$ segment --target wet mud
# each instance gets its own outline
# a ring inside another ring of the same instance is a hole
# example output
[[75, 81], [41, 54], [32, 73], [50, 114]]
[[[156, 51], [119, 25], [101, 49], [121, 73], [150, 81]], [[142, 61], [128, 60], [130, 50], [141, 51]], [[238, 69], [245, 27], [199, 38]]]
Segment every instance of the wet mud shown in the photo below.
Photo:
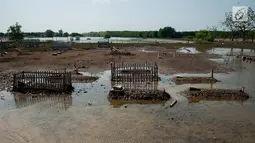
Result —
[[142, 89], [123, 89], [122, 91], [118, 91], [112, 90], [109, 92], [109, 96], [107, 96], [111, 99], [129, 100], [162, 100], [169, 100], [171, 97], [167, 92], [158, 90]]
[[184, 95], [189, 98], [199, 99], [203, 99], [220, 100], [247, 100], [249, 97], [249, 95], [243, 91], [242, 90], [226, 89], [211, 89], [201, 88], [197, 88], [189, 87], [191, 88], [185, 91], [184, 90]]
[[203, 83], [211, 83], [220, 82], [216, 79], [211, 77], [183, 77], [177, 76], [173, 78], [173, 80], [177, 85], [184, 84], [192, 83], [193, 84], [198, 83], [196, 84]]

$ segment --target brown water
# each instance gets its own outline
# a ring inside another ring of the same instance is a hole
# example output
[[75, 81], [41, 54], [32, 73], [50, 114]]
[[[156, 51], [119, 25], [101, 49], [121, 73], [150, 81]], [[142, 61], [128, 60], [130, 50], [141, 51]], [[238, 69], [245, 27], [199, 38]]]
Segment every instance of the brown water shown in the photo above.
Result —
[[[96, 82], [90, 83], [74, 83], [75, 90], [72, 95], [66, 98], [62, 96], [56, 97], [45, 97], [29, 96], [29, 98], [9, 92], [1, 91], [0, 93], [3, 100], [0, 100], [0, 133], [1, 143], [44, 142], [78, 143], [89, 142], [253, 142], [255, 138], [255, 102], [253, 97], [255, 96], [255, 79], [253, 75], [255, 72], [255, 63], [242, 62], [241, 60], [222, 54], [224, 60], [219, 62], [223, 63], [222, 66], [234, 67], [235, 72], [224, 74], [214, 74], [215, 78], [223, 82], [212, 84], [195, 84], [176, 85], [168, 80], [175, 75], [160, 75], [162, 80], [158, 84], [158, 88], [165, 88], [168, 93], [172, 96], [172, 100], [163, 103], [145, 104], [133, 104], [108, 101], [107, 95], [111, 87], [110, 78], [110, 72], [106, 71], [97, 75], [101, 77]], [[188, 88], [189, 86], [215, 88], [233, 88], [233, 89], [245, 87], [245, 92], [249, 93], [251, 98], [245, 101], [190, 101], [178, 93]], [[174, 98], [178, 101], [174, 108], [168, 107]], [[180, 75], [193, 76], [195, 75], [183, 73]], [[201, 76], [209, 76], [209, 74], [198, 74]], [[92, 103], [91, 107], [88, 103]], [[225, 50], [230, 52], [230, 49]]]

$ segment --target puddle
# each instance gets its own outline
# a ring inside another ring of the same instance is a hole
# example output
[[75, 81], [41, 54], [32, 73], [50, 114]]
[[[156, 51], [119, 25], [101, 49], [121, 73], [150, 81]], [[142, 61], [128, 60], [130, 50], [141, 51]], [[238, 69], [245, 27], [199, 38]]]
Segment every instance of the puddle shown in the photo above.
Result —
[[[131, 82], [110, 82], [110, 70], [98, 73], [80, 72], [83, 76], [98, 76], [99, 79], [90, 83], [73, 83], [74, 90], [72, 94], [71, 93], [72, 99], [72, 106], [84, 106], [90, 103], [93, 105], [109, 105], [111, 104], [108, 100], [107, 96], [112, 86], [117, 84], [121, 84], [125, 87], [130, 88], [130, 87], [135, 88], [161, 89], [165, 89], [172, 95], [176, 98], [181, 100], [184, 102], [188, 102], [184, 98], [177, 96], [179, 92], [186, 89], [190, 86], [195, 86], [209, 88], [207, 87], [220, 88], [228, 88], [232, 89], [245, 87], [245, 91], [246, 91], [253, 96], [254, 92], [252, 85], [255, 85], [255, 79], [252, 73], [255, 73], [255, 64], [248, 64], [239, 62], [234, 58], [232, 62], [228, 65], [236, 69], [236, 71], [228, 74], [224, 73], [215, 73], [214, 76], [217, 80], [223, 81], [219, 83], [207, 84], [194, 84], [176, 85], [172, 80], [173, 77], [177, 76], [192, 77], [196, 76], [203, 77], [210, 77], [212, 73], [202, 74], [195, 74], [183, 73], [171, 75], [159, 74], [160, 80], [159, 82], [154, 82], [150, 83], [144, 82], [137, 83], [135, 84]], [[0, 108], [7, 108], [12, 107], [15, 105], [13, 97], [14, 96], [10, 93], [2, 90], [1, 94], [5, 94], [5, 100], [0, 100]], [[209, 59], [220, 63], [224, 61], [222, 57], [221, 59]], [[253, 102], [248, 100], [247, 102]]]
[[225, 61], [225, 59], [223, 58], [220, 58], [216, 59], [207, 59], [213, 61], [217, 63], [224, 63]]
[[15, 106], [14, 99], [13, 95], [9, 92], [5, 91], [0, 91], [0, 97], [1, 95], [0, 103], [0, 107], [1, 111], [3, 109], [11, 108]]
[[149, 50], [146, 48], [142, 48], [139, 50], [137, 50], [141, 52], [154, 53], [159, 52], [157, 51]]
[[247, 49], [233, 48], [216, 48], [218, 47], [212, 48], [207, 48], [195, 47], [197, 48], [193, 47], [183, 47], [178, 49], [177, 48], [177, 52], [183, 53], [187, 53], [194, 54], [203, 53], [214, 54], [224, 56], [231, 56], [242, 55], [255, 56], [255, 50], [251, 49]]
[[0, 108], [1, 110], [6, 109], [18, 108], [22, 108], [30, 106], [37, 105], [41, 106], [43, 108], [47, 108], [54, 107], [58, 109], [62, 109], [65, 110], [71, 106], [72, 104], [72, 97], [69, 95], [57, 96], [53, 95], [51, 96], [35, 94], [31, 95], [19, 93], [13, 93], [5, 91], [1, 91], [0, 93], [1, 97], [0, 104]]
[[196, 48], [190, 47], [184, 47], [177, 49], [177, 52], [183, 53], [196, 54], [200, 53]]
[[189, 97], [187, 97], [189, 103], [193, 103], [206, 102], [226, 102], [226, 101], [238, 103], [238, 104], [243, 105], [243, 103], [247, 100], [239, 100], [225, 99], [197, 99]]
[[146, 100], [134, 101], [118, 100], [109, 100], [110, 105], [114, 108], [119, 108], [123, 106], [124, 105], [125, 105], [124, 108], [127, 108], [129, 103], [130, 104], [132, 105], [133, 104], [148, 105], [156, 104], [160, 105], [165, 106], [165, 103], [168, 101], [148, 101]]
[[254, 50], [250, 49], [246, 49], [232, 48], [214, 48], [212, 49], [207, 51], [207, 53], [220, 55], [225, 56], [223, 55], [228, 56], [232, 56], [241, 55], [245, 55], [254, 56], [255, 54]]
[[16, 93], [14, 95], [14, 101], [17, 109], [18, 108], [22, 108], [30, 106], [39, 106], [35, 108], [54, 108], [62, 110], [67, 110], [71, 105], [72, 107], [72, 96], [68, 95], [60, 95], [62, 96], [54, 95], [49, 96], [47, 95], [28, 95]]

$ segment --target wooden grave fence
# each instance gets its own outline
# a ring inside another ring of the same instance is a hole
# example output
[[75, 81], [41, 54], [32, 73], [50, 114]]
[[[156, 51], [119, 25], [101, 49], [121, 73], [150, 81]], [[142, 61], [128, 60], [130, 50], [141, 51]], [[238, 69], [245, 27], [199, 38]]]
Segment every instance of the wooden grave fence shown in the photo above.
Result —
[[152, 64], [148, 64], [147, 62], [144, 64], [127, 64], [123, 62], [119, 64], [117, 63], [111, 63], [111, 81], [122, 81], [137, 82], [156, 81], [158, 81], [158, 67], [157, 63]]
[[26, 72], [22, 71], [24, 72], [17, 73], [13, 75], [13, 90], [16, 91], [22, 91], [41, 90], [45, 90], [61, 92], [67, 92], [71, 91], [72, 87], [71, 72], [67, 72], [49, 71], [42, 71], [30, 72]]

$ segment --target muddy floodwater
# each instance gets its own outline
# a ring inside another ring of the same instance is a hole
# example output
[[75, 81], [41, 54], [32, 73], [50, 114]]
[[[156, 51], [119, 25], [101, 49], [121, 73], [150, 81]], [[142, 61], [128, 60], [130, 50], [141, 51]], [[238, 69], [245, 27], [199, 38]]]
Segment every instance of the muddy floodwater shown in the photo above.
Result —
[[[160, 74], [161, 80], [157, 83], [153, 84], [153, 88], [157, 87], [165, 90], [171, 95], [172, 99], [166, 102], [152, 103], [131, 103], [119, 101], [109, 101], [107, 97], [112, 85], [110, 81], [110, 71], [106, 71], [98, 73], [92, 73], [93, 76], [100, 76], [97, 81], [90, 83], [72, 83], [75, 89], [71, 95], [54, 97], [50, 96], [42, 97], [39, 95], [28, 98], [24, 95], [9, 92], [4, 90], [0, 92], [1, 96], [0, 105], [0, 143], [25, 143], [29, 142], [44, 143], [59, 143], [110, 142], [108, 143], [116, 142], [120, 143], [131, 142], [199, 142], [254, 142], [255, 138], [255, 101], [253, 97], [255, 96], [255, 78], [253, 74], [255, 73], [255, 63], [249, 63], [236, 58], [236, 54], [255, 55], [255, 51], [226, 48], [213, 48], [205, 52], [222, 55], [220, 59], [211, 59], [227, 67], [233, 68], [234, 72], [213, 74], [215, 78], [221, 81], [213, 84], [190, 84], [176, 85], [170, 79], [176, 75], [187, 76], [210, 76], [210, 73], [206, 74], [199, 74], [181, 73], [173, 75], [168, 75]], [[243, 101], [197, 100], [189, 100], [179, 93], [191, 86], [196, 87], [215, 88], [238, 89], [244, 89], [251, 97], [247, 100]], [[193, 54], [201, 53], [196, 50], [191, 48], [181, 48], [180, 52], [190, 52]], [[178, 102], [172, 109], [170, 105], [175, 98]], [[85, 75], [91, 75], [91, 73], [82, 73]]]

